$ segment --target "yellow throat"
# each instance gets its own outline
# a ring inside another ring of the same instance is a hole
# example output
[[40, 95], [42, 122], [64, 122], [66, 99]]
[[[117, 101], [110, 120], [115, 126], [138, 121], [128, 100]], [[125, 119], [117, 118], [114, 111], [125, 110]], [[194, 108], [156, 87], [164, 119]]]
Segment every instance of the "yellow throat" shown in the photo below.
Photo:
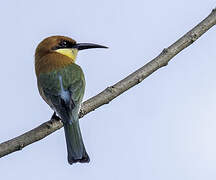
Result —
[[61, 54], [67, 56], [73, 60], [74, 63], [76, 60], [77, 55], [78, 51], [78, 49], [74, 48], [63, 48], [61, 49], [57, 49], [56, 52]]

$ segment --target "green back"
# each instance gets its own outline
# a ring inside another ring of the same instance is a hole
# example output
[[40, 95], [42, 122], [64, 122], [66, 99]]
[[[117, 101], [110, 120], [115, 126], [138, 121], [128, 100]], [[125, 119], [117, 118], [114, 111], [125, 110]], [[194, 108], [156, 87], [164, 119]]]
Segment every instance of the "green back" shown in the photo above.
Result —
[[[61, 91], [61, 87], [59, 79], [59, 74], [62, 78], [62, 81], [64, 90], [70, 92], [71, 98], [70, 104], [68, 104], [68, 108], [70, 108], [66, 111], [70, 111], [76, 120], [78, 117], [78, 113], [80, 105], [82, 101], [85, 89], [85, 80], [84, 75], [82, 70], [79, 65], [74, 64], [69, 65], [69, 66], [47, 73], [40, 74], [38, 80], [38, 85], [41, 92], [42, 90], [41, 94], [46, 101], [51, 107], [52, 108], [58, 112], [64, 111], [60, 108], [62, 108], [60, 93]], [[64, 112], [62, 116], [61, 113], [59, 113], [61, 117], [65, 114]]]

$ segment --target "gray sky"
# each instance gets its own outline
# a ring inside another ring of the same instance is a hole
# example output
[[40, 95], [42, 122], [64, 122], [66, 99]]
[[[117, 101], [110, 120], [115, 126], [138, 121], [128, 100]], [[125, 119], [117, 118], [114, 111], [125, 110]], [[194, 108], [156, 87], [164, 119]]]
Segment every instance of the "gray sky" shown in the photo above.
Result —
[[[216, 79], [215, 26], [195, 43], [175, 57], [168, 65], [152, 75], [136, 87], [128, 91], [109, 104], [102, 107], [84, 117], [81, 121], [81, 128], [86, 147], [91, 159], [90, 164], [77, 164], [70, 166], [67, 162], [64, 134], [62, 129], [44, 139], [17, 152], [0, 159], [1, 178], [5, 180], [15, 179], [29, 180], [48, 179], [59, 180], [60, 178], [82, 180], [86, 179], [103, 180], [113, 179], [160, 180], [191, 180], [216, 179]], [[65, 35], [73, 38], [80, 42], [89, 42], [98, 43], [109, 46], [108, 50], [100, 49], [83, 51], [79, 53], [77, 63], [82, 66], [86, 77], [87, 85], [84, 99], [87, 99], [126, 76], [149, 61], [208, 15], [215, 6], [216, 1], [210, 0], [183, 0], [179, 1], [167, 0], [160, 1], [128, 0], [114, 0], [108, 1], [102, 0], [80, 1], [63, 0], [59, 1], [51, 0], [43, 1], [11, 0], [1, 2], [0, 11], [1, 27], [0, 31], [1, 67], [0, 75], [1, 83], [1, 114], [0, 141], [2, 142], [21, 134], [39, 125], [50, 118], [52, 112], [39, 95], [36, 84], [36, 79], [34, 69], [34, 52], [37, 45], [43, 38], [52, 35]]]

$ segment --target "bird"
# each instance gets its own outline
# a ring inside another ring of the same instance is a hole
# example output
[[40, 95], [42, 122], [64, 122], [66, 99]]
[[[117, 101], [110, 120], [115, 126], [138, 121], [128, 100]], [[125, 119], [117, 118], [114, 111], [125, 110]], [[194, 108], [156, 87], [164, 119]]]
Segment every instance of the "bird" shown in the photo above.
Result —
[[90, 159], [84, 145], [79, 124], [79, 113], [81, 105], [85, 90], [85, 79], [84, 74], [81, 67], [76, 64], [76, 60], [78, 51], [87, 49], [96, 48], [107, 48], [106, 46], [90, 43], [78, 43], [70, 37], [57, 35], [48, 37], [41, 41], [38, 45], [35, 52], [35, 71], [37, 79], [37, 84], [39, 93], [43, 99], [51, 108], [54, 112], [53, 117], [60, 117], [64, 127], [67, 151], [67, 155], [68, 163], [71, 164], [79, 162], [82, 163], [88, 163]]

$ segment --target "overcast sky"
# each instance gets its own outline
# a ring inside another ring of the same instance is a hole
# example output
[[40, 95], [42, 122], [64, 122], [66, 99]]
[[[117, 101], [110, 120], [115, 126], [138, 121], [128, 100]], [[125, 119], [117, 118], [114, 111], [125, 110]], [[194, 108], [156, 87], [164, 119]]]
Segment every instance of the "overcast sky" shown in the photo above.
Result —
[[[215, 26], [197, 41], [178, 55], [165, 67], [156, 72], [141, 83], [106, 105], [87, 115], [80, 122], [85, 145], [91, 159], [90, 164], [77, 164], [70, 166], [67, 162], [67, 155], [63, 129], [56, 132], [46, 138], [23, 149], [0, 159], [0, 177], [5, 180], [16, 179], [29, 180], [48, 179], [105, 180], [118, 179], [129, 180], [133, 179], [140, 180], [146, 179], [151, 180], [201, 180], [205, 179], [212, 180], [216, 179], [216, 60], [216, 52], [215, 48], [216, 36]], [[52, 111], [39, 95], [36, 84], [36, 79], [34, 69], [34, 52], [37, 45], [43, 38], [53, 35], [62, 35], [69, 36], [80, 42], [89, 42], [102, 44], [111, 47], [107, 50], [103, 49], [88, 50], [79, 52], [77, 62], [83, 69], [87, 83], [86, 87], [85, 100], [95, 95], [107, 87], [113, 84], [145, 64], [188, 31], [209, 14], [216, 4], [215, 0], [165, 0], [161, 1], [127, 0], [94, 0], [88, 1], [56, 0], [39, 0], [35, 1], [23, 0], [1, 1], [0, 12], [1, 26], [0, 30], [1, 68], [0, 74], [1, 84], [1, 111], [0, 141], [2, 142], [19, 135], [33, 128], [50, 119]]]

